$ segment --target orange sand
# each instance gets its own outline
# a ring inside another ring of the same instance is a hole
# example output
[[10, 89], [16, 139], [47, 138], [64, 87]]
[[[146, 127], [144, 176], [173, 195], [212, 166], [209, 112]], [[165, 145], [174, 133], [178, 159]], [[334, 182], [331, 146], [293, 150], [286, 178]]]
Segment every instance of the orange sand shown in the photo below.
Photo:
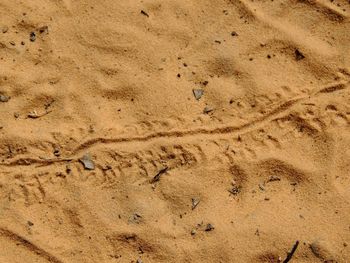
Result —
[[[65, 262], [199, 262], [283, 262], [297, 240], [301, 241], [290, 262], [350, 262], [350, 4], [348, 0], [203, 0], [199, 1], [179, 0], [110, 1], [104, 0], [1, 0], [0, 5], [0, 78], [0, 113], [0, 262]], [[91, 170], [85, 169], [80, 159], [90, 153]], [[196, 100], [193, 89], [205, 91]]]

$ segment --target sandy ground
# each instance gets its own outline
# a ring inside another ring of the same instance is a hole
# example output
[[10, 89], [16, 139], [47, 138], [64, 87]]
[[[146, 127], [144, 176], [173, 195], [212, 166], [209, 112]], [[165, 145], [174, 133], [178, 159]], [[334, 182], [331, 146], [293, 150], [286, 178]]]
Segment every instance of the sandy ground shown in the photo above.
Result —
[[[287, 262], [288, 252], [292, 262], [350, 262], [350, 3], [346, 0], [146, 0], [142, 1], [82, 0], [0, 0], [0, 262], [139, 262]], [[290, 252], [298, 240], [295, 254]]]

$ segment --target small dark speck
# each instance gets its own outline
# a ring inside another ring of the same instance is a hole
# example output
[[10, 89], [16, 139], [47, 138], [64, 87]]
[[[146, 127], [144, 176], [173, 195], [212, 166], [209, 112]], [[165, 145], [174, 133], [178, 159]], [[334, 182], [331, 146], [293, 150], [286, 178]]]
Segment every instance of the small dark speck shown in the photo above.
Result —
[[7, 33], [9, 29], [8, 26], [3, 26], [2, 31], [2, 33]]

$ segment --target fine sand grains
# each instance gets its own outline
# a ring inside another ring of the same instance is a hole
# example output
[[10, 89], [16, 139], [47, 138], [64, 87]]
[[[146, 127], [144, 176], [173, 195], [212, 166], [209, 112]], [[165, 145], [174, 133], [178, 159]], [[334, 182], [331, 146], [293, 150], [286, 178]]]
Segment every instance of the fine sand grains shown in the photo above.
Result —
[[1, 0], [0, 5], [0, 262], [145, 262], [349, 262], [350, 255], [350, 5], [348, 0], [268, 0], [205, 0], [199, 1], [177, 0], [114, 1], [100, 0], [37, 0], [33, 1]]

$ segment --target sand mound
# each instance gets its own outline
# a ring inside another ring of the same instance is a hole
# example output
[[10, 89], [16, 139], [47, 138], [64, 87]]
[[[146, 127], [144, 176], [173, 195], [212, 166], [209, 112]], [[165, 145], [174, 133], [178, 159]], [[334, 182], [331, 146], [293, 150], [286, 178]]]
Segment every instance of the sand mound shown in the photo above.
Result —
[[33, 1], [1, 0], [0, 8], [0, 262], [75, 262], [283, 262], [298, 240], [291, 262], [347, 262], [350, 257], [350, 88], [350, 5], [348, 0], [287, 0], [265, 1], [240, 0], [196, 1], [174, 0], [115, 1], [99, 0], [39, 0]]

